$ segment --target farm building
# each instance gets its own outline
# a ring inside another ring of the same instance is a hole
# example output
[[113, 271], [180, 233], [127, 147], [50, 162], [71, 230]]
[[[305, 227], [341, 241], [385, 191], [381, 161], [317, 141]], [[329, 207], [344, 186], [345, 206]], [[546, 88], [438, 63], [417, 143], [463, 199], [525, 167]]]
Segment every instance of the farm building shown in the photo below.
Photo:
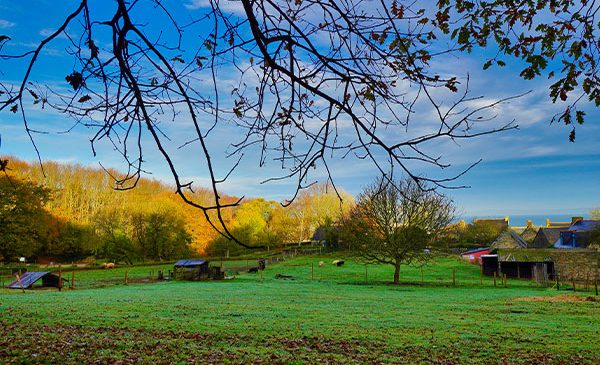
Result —
[[485, 247], [486, 248], [479, 248], [471, 250], [461, 253], [461, 257], [466, 260], [467, 260], [471, 263], [481, 265], [481, 256], [489, 254], [489, 248]]
[[521, 238], [529, 245], [534, 241], [536, 236], [539, 229], [534, 228], [530, 219], [525, 229], [520, 233]]
[[186, 259], [177, 261], [174, 266], [174, 278], [181, 280], [206, 280], [211, 279], [220, 280], [224, 278], [224, 274], [219, 266], [209, 266], [209, 261], [198, 259]]
[[549, 220], [551, 219], [546, 219], [546, 227], [549, 228], [567, 228], [573, 224], [580, 220], [583, 220], [583, 217], [572, 217], [570, 222], [553, 222]]
[[[546, 282], [553, 279], [555, 272], [554, 263], [550, 257], [520, 257], [502, 252], [497, 254], [482, 255], [482, 271], [484, 275], [492, 276], [495, 273], [500, 276], [505, 274], [508, 278], [531, 279], [535, 279], [539, 282]], [[518, 250], [521, 252], [530, 250]]]
[[531, 248], [546, 248], [553, 247], [556, 242], [560, 237], [560, 232], [565, 228], [553, 228], [541, 227], [537, 232], [535, 237], [533, 241], [529, 246]]
[[595, 229], [600, 229], [600, 220], [578, 220], [572, 224], [566, 229], [560, 231], [560, 235], [553, 247], [561, 249], [568, 248], [587, 248], [590, 244], [590, 240], [591, 232]]
[[500, 231], [508, 229], [509, 225], [509, 217], [507, 216], [503, 218], [475, 218], [472, 223], [478, 224], [482, 224], [490, 226], [495, 227]]
[[482, 255], [482, 266], [484, 275], [504, 274], [508, 277], [529, 279], [534, 278], [539, 281], [543, 279], [552, 280], [557, 274], [564, 280], [591, 280], [597, 276], [600, 265], [600, 251], [584, 249], [562, 249], [549, 248], [545, 249], [497, 249], [494, 254]]
[[497, 249], [527, 248], [528, 246], [527, 242], [520, 236], [515, 232], [511, 230], [506, 230], [500, 234], [493, 243], [489, 247], [490, 251]]
[[31, 289], [35, 283], [41, 280], [42, 282], [41, 287], [52, 287], [61, 288], [66, 280], [56, 275], [49, 272], [27, 272], [22, 274], [19, 278], [7, 286], [7, 288], [12, 289]]

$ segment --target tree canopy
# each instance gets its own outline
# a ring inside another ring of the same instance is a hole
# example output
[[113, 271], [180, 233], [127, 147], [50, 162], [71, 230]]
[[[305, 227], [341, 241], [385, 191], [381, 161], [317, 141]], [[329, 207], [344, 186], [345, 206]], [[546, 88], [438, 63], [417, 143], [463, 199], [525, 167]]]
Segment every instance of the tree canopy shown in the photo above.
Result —
[[400, 269], [402, 264], [423, 264], [432, 257], [431, 250], [436, 248], [439, 236], [454, 218], [455, 207], [450, 199], [431, 191], [424, 190], [411, 179], [390, 182], [384, 179], [380, 179], [374, 183], [366, 187], [358, 197], [356, 206], [352, 209], [344, 222], [343, 237], [352, 254], [368, 263], [387, 264], [394, 266], [394, 283], [399, 284]]

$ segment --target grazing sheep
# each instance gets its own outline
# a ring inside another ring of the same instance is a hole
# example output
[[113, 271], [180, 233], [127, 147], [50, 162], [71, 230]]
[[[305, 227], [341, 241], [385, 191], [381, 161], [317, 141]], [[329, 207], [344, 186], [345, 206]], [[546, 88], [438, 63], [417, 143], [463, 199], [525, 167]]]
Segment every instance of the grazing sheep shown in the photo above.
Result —
[[319, 262], [319, 267], [322, 267], [324, 264], [324, 262], [322, 261]]
[[344, 261], [342, 260], [335, 260], [331, 263], [334, 265], [339, 267], [340, 266], [344, 265]]
[[103, 263], [102, 266], [103, 269], [110, 269], [115, 268], [115, 263]]
[[256, 273], [260, 270], [259, 269], [258, 267], [253, 267], [249, 269], [248, 272], [249, 273]]

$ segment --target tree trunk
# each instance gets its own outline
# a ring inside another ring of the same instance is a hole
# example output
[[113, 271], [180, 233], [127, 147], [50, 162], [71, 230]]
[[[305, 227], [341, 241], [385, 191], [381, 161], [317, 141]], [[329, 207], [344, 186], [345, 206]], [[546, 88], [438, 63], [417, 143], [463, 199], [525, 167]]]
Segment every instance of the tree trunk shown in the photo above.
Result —
[[399, 283], [400, 275], [400, 262], [401, 261], [397, 260], [394, 265], [395, 269], [394, 274], [394, 279], [393, 283], [396, 285], [400, 284]]

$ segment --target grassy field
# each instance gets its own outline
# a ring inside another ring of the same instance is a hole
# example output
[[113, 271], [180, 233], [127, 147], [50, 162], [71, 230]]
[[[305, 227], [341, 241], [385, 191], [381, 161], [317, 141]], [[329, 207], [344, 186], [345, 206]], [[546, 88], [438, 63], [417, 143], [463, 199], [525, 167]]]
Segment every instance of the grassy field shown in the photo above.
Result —
[[[78, 290], [60, 292], [47, 290], [27, 292], [0, 290], [0, 362], [30, 363], [190, 363], [326, 363], [487, 364], [600, 364], [600, 303], [587, 298], [590, 292], [565, 296], [566, 292], [539, 287], [529, 281], [509, 280], [507, 287], [494, 287], [492, 279], [486, 277], [481, 286], [478, 267], [450, 258], [442, 258], [423, 270], [405, 267], [402, 271], [402, 286], [388, 285], [392, 275], [391, 267], [369, 266], [365, 283], [365, 266], [350, 261], [341, 267], [333, 267], [331, 256], [298, 258], [268, 267], [261, 281], [260, 274], [239, 274], [235, 279], [218, 282], [164, 282], [123, 285], [120, 277], [125, 269], [85, 271], [77, 272]], [[154, 268], [135, 268], [141, 278]], [[225, 263], [233, 268], [245, 265], [245, 261]], [[275, 279], [276, 274], [290, 275], [293, 279]], [[99, 280], [104, 282], [103, 288], [94, 288]], [[454, 270], [456, 286], [451, 281]]]

